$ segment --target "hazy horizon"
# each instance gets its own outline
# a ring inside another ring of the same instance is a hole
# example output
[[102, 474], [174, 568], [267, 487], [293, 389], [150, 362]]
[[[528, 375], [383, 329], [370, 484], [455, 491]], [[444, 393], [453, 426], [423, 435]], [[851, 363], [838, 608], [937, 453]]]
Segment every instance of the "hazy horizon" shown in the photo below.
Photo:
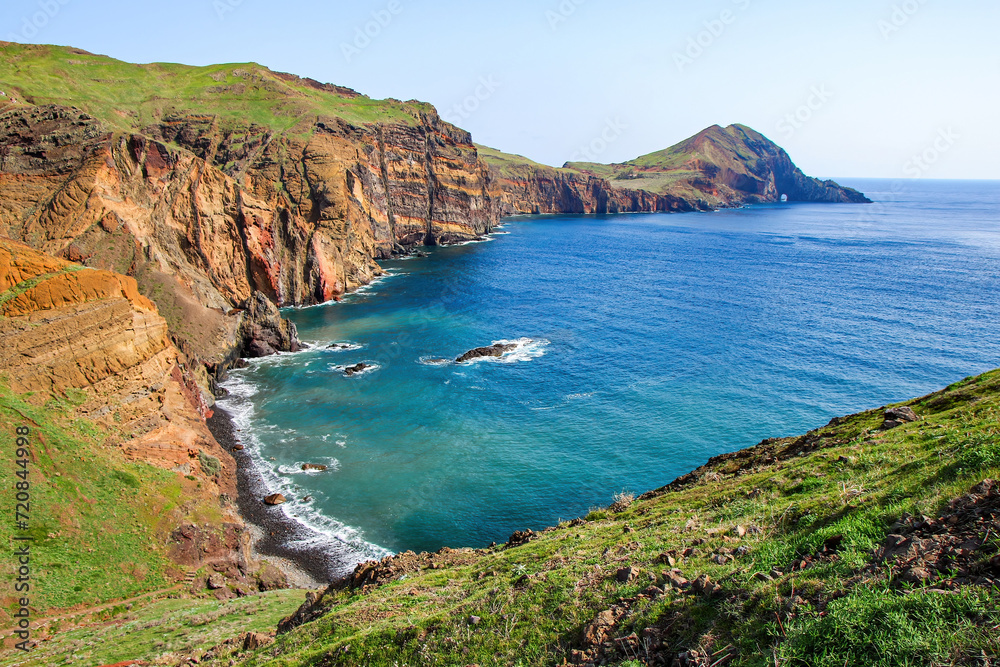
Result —
[[824, 178], [1000, 179], [1000, 167], [992, 156], [1000, 142], [1000, 130], [991, 117], [1000, 93], [982, 73], [1000, 70], [1000, 50], [993, 46], [990, 30], [1000, 16], [1000, 5], [974, 0], [943, 6], [919, 0], [810, 6], [765, 4], [757, 0], [721, 0], [692, 7], [682, 3], [633, 0], [615, 5], [586, 0], [554, 0], [538, 6], [515, 0], [501, 7], [407, 0], [325, 5], [314, 0], [304, 0], [275, 9], [260, 0], [178, 0], [167, 7], [112, 0], [11, 0], [0, 11], [0, 40], [72, 46], [132, 63], [171, 62], [193, 65], [248, 62], [355, 89], [373, 98], [416, 99], [434, 104], [443, 118], [471, 132], [476, 142], [558, 167], [568, 161], [622, 162], [671, 146], [712, 125], [746, 124], [781, 145], [808, 175]]

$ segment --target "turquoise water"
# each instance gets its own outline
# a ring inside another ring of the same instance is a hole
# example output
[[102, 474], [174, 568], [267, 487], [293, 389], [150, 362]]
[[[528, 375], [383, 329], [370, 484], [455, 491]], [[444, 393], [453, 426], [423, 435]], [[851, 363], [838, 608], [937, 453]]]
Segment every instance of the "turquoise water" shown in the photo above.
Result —
[[[286, 312], [313, 349], [257, 362], [232, 376], [223, 407], [232, 412], [249, 448], [256, 453], [269, 491], [281, 491], [294, 500], [283, 508], [305, 525], [298, 544], [331, 544], [346, 564], [392, 551], [487, 545], [523, 528], [537, 529], [610, 503], [616, 491], [642, 492], [664, 485], [716, 455], [823, 425], [836, 416], [927, 393], [970, 375], [1000, 366], [997, 332], [1000, 285], [1000, 182], [846, 181], [879, 202], [871, 206], [789, 204], [701, 214], [510, 218], [490, 242], [430, 250], [429, 257], [383, 263], [391, 276], [339, 303]], [[433, 361], [501, 340], [518, 342], [518, 351], [500, 360], [460, 365]], [[377, 367], [350, 379], [337, 369], [360, 361]], [[302, 463], [326, 463], [329, 471], [305, 474]], [[356, 349], [326, 349], [336, 341]]]

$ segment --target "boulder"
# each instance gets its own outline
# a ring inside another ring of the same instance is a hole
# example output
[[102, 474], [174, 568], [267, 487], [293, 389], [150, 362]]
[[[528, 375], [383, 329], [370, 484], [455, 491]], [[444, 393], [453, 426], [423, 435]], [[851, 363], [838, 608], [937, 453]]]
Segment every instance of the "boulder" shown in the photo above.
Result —
[[307, 463], [302, 465], [302, 471], [324, 471], [328, 470], [328, 466], [320, 464], [315, 464]]
[[909, 407], [904, 406], [889, 409], [885, 411], [884, 418], [883, 429], [887, 430], [895, 428], [905, 423], [918, 421], [921, 418]]
[[264, 634], [253, 632], [247, 632], [241, 636], [242, 647], [244, 651], [253, 651], [263, 647], [269, 645], [275, 641], [273, 637]]
[[241, 356], [251, 358], [271, 356], [279, 352], [295, 352], [304, 348], [298, 339], [295, 325], [281, 317], [278, 307], [268, 299], [266, 295], [257, 291], [243, 305], [243, 312], [239, 326], [239, 336], [241, 343]]
[[498, 358], [509, 352], [513, 351], [517, 348], [516, 344], [497, 343], [487, 347], [476, 348], [464, 354], [456, 359], [456, 363], [464, 363], [475, 359], [491, 357]]
[[268, 505], [274, 506], [286, 503], [287, 501], [286, 497], [279, 493], [268, 496], [264, 498], [263, 502]]
[[353, 366], [346, 368], [344, 371], [345, 376], [350, 377], [354, 375], [362, 372], [370, 367], [367, 363], [360, 363]]
[[288, 588], [288, 581], [286, 575], [276, 567], [270, 564], [265, 564], [256, 574], [256, 580], [259, 590], [263, 592], [283, 589]]
[[525, 531], [516, 531], [512, 534], [507, 543], [507, 547], [510, 548], [517, 547], [526, 544], [537, 536], [532, 530], [527, 530]]
[[222, 574], [218, 573], [214, 573], [209, 576], [206, 583], [207, 587], [211, 590], [217, 590], [221, 589], [225, 587], [225, 578]]

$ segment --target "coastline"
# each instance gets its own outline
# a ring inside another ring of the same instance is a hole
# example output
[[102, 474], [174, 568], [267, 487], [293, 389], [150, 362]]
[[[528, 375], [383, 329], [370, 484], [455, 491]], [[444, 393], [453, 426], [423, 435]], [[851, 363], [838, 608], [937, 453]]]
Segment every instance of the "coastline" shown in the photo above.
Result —
[[230, 414], [217, 405], [212, 417], [206, 420], [208, 427], [221, 446], [231, 454], [237, 465], [237, 507], [251, 534], [251, 557], [256, 560], [265, 560], [285, 573], [291, 588], [312, 589], [323, 588], [343, 576], [344, 565], [320, 545], [309, 545], [308, 541], [294, 548], [288, 545], [291, 541], [304, 538], [302, 526], [285, 514], [280, 507], [266, 506], [261, 499], [265, 494], [262, 477], [256, 469], [248, 450], [232, 450], [235, 445], [241, 444]]

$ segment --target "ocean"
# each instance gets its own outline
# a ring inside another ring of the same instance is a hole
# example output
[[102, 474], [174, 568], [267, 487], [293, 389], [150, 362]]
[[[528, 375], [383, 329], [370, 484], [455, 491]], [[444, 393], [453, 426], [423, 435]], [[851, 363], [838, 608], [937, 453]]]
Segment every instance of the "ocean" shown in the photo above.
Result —
[[[388, 276], [337, 303], [285, 311], [311, 349], [261, 360], [231, 374], [221, 407], [230, 413], [263, 478], [261, 493], [283, 492], [291, 501], [280, 508], [303, 526], [289, 548], [336, 552], [331, 574], [347, 572], [358, 562], [400, 551], [485, 546], [523, 528], [540, 529], [611, 503], [616, 492], [641, 494], [664, 485], [717, 455], [751, 446], [765, 438], [798, 434], [825, 424], [833, 417], [919, 396], [1000, 365], [1000, 182], [841, 180], [877, 201], [873, 205], [780, 204], [710, 213], [511, 217], [485, 242], [427, 250], [429, 256], [382, 262]], [[500, 359], [454, 364], [465, 351], [502, 340], [517, 347]], [[342, 370], [360, 362], [371, 367], [348, 378]], [[325, 471], [302, 471], [307, 463], [326, 465]]]

